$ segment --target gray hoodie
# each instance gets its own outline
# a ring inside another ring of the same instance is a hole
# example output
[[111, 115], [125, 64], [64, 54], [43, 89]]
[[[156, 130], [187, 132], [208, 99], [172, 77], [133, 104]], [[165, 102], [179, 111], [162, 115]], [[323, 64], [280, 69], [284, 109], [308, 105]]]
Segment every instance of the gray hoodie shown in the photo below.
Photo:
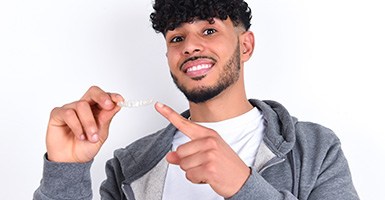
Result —
[[[317, 124], [306, 122], [300, 122], [295, 118], [290, 116], [287, 110], [278, 102], [251, 100], [249, 101], [263, 113], [265, 124], [265, 136], [258, 150], [255, 163], [252, 167], [252, 173], [239, 191], [229, 199], [240, 200], [272, 200], [279, 199], [292, 200], [296, 199], [323, 200], [354, 200], [359, 198], [353, 185], [347, 161], [343, 154], [339, 140], [332, 131]], [[110, 200], [124, 199], [133, 200], [161, 200], [168, 164], [164, 156], [170, 151], [173, 137], [177, 129], [171, 124], [165, 128], [153, 134], [138, 140], [125, 148], [116, 150], [112, 159], [107, 162], [106, 167], [107, 178], [102, 184], [100, 188], [101, 199]], [[91, 162], [83, 164], [71, 163], [57, 163], [49, 162], [45, 157], [43, 176], [40, 187], [35, 191], [34, 199], [38, 200], [61, 199], [92, 199], [90, 171]], [[190, 112], [186, 111], [182, 115], [187, 118]]]

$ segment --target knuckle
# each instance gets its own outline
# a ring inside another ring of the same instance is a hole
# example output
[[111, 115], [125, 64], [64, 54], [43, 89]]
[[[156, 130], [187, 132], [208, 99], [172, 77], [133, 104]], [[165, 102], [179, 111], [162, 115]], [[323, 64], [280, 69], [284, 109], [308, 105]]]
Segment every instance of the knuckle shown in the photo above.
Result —
[[213, 150], [208, 150], [210, 151], [206, 151], [206, 157], [209, 162], [217, 159], [217, 155], [215, 151]]
[[99, 87], [95, 85], [94, 85], [90, 87], [88, 91], [93, 91], [100, 90], [100, 87]]
[[56, 107], [52, 109], [50, 115], [51, 116], [57, 115], [55, 114], [59, 112], [61, 108], [57, 107]]
[[176, 151], [175, 151], [178, 156], [180, 156], [180, 152], [184, 150], [183, 149], [184, 145], [179, 145], [176, 149]]
[[186, 178], [193, 183], [199, 183], [199, 181], [197, 181], [193, 173], [189, 171], [187, 171], [185, 175]]
[[89, 107], [89, 103], [87, 101], [83, 100], [79, 100], [76, 104], [76, 108], [79, 109], [83, 109], [87, 107]]
[[70, 109], [65, 109], [63, 110], [63, 114], [66, 118], [70, 118], [75, 116], [76, 115], [74, 110]]
[[206, 130], [206, 134], [212, 136], [212, 137], [216, 137], [220, 135], [214, 130], [209, 128], [207, 129]]
[[186, 179], [191, 180], [189, 181], [193, 181], [191, 179], [191, 173], [187, 171], [185, 174]]
[[203, 167], [204, 169], [207, 173], [208, 174], [212, 174], [210, 175], [215, 174], [216, 174], [217, 169], [216, 168], [216, 164], [215, 166], [214, 162], [210, 162], [206, 163]]
[[205, 145], [208, 147], [216, 149], [218, 147], [218, 143], [216, 138], [214, 137], [207, 137], [205, 141]]
[[181, 160], [179, 164], [180, 168], [184, 171], [187, 171], [188, 169], [185, 162], [182, 160]]

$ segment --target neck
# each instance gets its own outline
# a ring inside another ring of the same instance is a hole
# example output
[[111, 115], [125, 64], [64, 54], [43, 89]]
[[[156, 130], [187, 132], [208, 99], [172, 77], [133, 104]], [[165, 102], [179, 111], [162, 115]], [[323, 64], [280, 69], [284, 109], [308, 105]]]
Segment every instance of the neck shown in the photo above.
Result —
[[189, 102], [191, 118], [192, 121], [201, 122], [217, 122], [236, 117], [250, 111], [253, 107], [249, 102], [246, 96], [245, 88], [243, 82], [243, 77], [241, 76], [239, 80], [221, 93], [217, 96], [203, 103], [195, 103]]

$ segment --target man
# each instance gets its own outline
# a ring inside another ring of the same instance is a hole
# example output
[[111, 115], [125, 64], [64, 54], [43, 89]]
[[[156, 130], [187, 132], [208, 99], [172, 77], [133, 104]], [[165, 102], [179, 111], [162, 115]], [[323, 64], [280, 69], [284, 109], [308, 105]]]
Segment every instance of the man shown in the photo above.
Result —
[[[164, 104], [156, 103], [154, 108], [172, 124], [158, 132], [143, 138], [122, 149], [117, 150], [106, 166], [107, 179], [102, 183], [100, 191], [102, 199], [291, 199], [358, 199], [351, 178], [347, 162], [343, 155], [338, 138], [328, 129], [313, 123], [300, 122], [291, 116], [282, 105], [272, 101], [247, 100], [244, 84], [244, 63], [251, 57], [254, 47], [254, 34], [249, 31], [251, 12], [247, 4], [241, 0], [202, 1], [158, 0], [154, 2], [154, 11], [151, 15], [154, 29], [164, 35], [167, 47], [167, 58], [173, 80], [189, 101], [189, 110], [180, 115]], [[110, 123], [113, 117], [121, 108], [116, 103], [124, 99], [118, 94], [105, 92], [97, 87], [91, 87], [80, 100], [54, 109], [51, 114], [47, 132], [47, 153], [45, 157], [43, 180], [34, 195], [34, 199], [92, 199], [90, 172], [91, 163], [107, 137]]]

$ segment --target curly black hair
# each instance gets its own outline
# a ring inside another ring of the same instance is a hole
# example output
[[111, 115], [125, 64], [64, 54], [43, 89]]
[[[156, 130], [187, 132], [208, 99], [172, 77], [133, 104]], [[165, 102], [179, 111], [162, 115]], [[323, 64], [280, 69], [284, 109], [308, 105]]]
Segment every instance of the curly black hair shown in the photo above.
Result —
[[173, 30], [185, 22], [191, 22], [196, 19], [203, 20], [207, 20], [211, 23], [214, 23], [214, 18], [218, 18], [225, 21], [229, 16], [235, 26], [242, 25], [247, 30], [250, 28], [251, 10], [246, 2], [242, 0], [155, 0], [154, 5], [153, 3], [154, 12], [151, 13], [150, 18], [152, 25], [156, 32], [160, 32], [165, 35], [168, 30]]

